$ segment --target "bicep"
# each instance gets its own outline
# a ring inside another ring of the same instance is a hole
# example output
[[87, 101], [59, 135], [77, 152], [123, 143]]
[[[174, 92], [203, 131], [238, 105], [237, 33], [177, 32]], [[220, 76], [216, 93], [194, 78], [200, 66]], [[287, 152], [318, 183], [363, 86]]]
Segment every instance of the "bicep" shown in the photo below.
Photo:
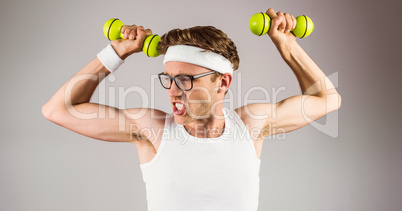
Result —
[[261, 131], [257, 135], [264, 137], [282, 133], [290, 132], [300, 128], [320, 118], [329, 112], [328, 110], [325, 99], [311, 95], [298, 95], [283, 100], [277, 103], [262, 104], [252, 104], [244, 106], [238, 109], [237, 110], [243, 121], [249, 127], [249, 131]]
[[91, 138], [105, 141], [118, 142], [128, 142], [133, 141], [133, 134], [136, 135], [137, 128], [143, 128], [152, 125], [159, 125], [154, 123], [153, 122], [155, 118], [151, 118], [156, 115], [162, 116], [163, 112], [151, 109], [144, 108], [120, 109], [104, 105], [89, 103], [83, 103], [71, 107], [64, 112], [58, 114], [60, 117], [55, 117], [53, 122], [73, 131]]
[[326, 115], [328, 112], [325, 99], [316, 96], [310, 95], [298, 95], [283, 100], [276, 104], [275, 113], [272, 114], [272, 119], [269, 120], [277, 127], [277, 133], [281, 133], [290, 132], [298, 129], [305, 126], [318, 119]]

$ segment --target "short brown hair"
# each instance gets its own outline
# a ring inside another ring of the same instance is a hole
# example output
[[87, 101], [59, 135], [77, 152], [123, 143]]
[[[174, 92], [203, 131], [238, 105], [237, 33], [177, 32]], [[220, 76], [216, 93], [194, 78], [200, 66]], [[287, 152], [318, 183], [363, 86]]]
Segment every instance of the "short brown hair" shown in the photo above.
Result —
[[239, 57], [237, 52], [237, 48], [232, 40], [222, 31], [212, 26], [196, 26], [191, 28], [183, 29], [175, 29], [171, 30], [163, 35], [158, 45], [158, 49], [161, 54], [165, 54], [170, 46], [179, 45], [188, 45], [198, 47], [221, 55], [228, 59], [232, 64], [234, 70], [237, 70], [239, 66]]

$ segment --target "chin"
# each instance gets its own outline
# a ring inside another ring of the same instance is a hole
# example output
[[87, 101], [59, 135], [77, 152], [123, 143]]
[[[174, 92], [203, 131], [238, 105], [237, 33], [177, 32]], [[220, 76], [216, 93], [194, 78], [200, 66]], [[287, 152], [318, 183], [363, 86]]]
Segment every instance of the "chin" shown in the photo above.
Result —
[[191, 121], [189, 117], [185, 115], [183, 116], [174, 115], [174, 119], [177, 124], [182, 125], [186, 125], [190, 123]]

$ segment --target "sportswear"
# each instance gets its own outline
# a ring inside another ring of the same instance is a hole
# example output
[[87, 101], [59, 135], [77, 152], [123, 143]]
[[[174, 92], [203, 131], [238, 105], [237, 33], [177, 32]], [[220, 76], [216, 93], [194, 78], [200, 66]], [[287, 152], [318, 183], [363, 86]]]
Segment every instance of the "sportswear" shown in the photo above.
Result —
[[140, 165], [146, 187], [146, 193], [149, 211], [256, 211], [258, 206], [260, 159], [257, 158], [253, 142], [247, 129], [235, 111], [224, 108], [225, 128], [223, 134], [217, 138], [198, 138], [190, 135], [183, 126], [176, 123], [173, 115], [167, 115], [160, 146], [155, 156], [150, 162]]
[[221, 55], [198, 47], [186, 45], [175, 45], [168, 48], [166, 53], [164, 57], [163, 64], [165, 64], [170, 61], [176, 61], [189, 63], [193, 64], [213, 70], [222, 74], [229, 73], [233, 76], [233, 65], [228, 59]]

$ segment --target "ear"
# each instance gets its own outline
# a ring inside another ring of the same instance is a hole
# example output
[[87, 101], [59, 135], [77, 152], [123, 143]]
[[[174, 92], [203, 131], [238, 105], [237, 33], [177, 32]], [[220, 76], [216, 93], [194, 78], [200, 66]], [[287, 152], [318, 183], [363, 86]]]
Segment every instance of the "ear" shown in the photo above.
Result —
[[223, 92], [221, 93], [225, 93], [228, 90], [230, 85], [232, 81], [232, 75], [230, 73], [226, 73], [220, 76], [220, 83], [218, 89], [218, 93]]

